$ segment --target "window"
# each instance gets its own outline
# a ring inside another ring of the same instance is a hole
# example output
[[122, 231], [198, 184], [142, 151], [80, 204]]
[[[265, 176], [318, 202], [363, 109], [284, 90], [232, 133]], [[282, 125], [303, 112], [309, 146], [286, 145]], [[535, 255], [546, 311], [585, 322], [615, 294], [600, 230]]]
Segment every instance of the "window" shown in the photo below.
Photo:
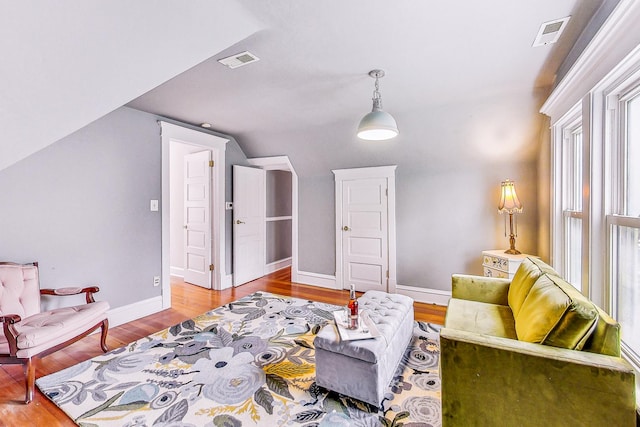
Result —
[[553, 190], [553, 264], [566, 280], [579, 290], [583, 290], [582, 270], [583, 248], [582, 240], [583, 230], [583, 151], [582, 106], [579, 102], [560, 120], [554, 126], [553, 167], [554, 171]]
[[640, 3], [631, 1], [618, 4], [559, 81], [540, 111], [549, 116], [551, 125], [550, 212], [550, 253], [553, 266], [575, 285], [581, 282], [581, 291], [621, 324], [622, 354], [636, 370], [636, 395], [640, 400], [640, 49], [636, 29], [640, 14]]
[[582, 128], [579, 120], [572, 123], [563, 130], [564, 136], [562, 140], [562, 230], [562, 255], [563, 275], [573, 286], [580, 290], [582, 286], [582, 156]]
[[611, 195], [613, 199], [611, 214], [606, 216], [609, 233], [609, 274], [611, 282], [614, 316], [621, 323], [623, 334], [623, 350], [636, 364], [640, 364], [640, 289], [640, 82], [631, 89], [618, 95], [618, 101], [614, 112], [615, 116], [611, 123], [612, 144], [611, 167], [613, 177], [611, 185]]

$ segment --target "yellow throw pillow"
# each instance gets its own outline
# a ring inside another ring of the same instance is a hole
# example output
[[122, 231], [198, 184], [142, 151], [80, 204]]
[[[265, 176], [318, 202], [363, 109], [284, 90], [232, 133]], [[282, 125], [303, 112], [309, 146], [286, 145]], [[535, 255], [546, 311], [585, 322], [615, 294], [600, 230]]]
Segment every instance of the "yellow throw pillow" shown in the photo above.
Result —
[[586, 351], [613, 356], [620, 357], [621, 353], [620, 324], [612, 318], [605, 312], [597, 306], [596, 307], [599, 315], [594, 331], [589, 338], [582, 350]]
[[517, 316], [531, 288], [539, 277], [544, 274], [549, 274], [558, 276], [558, 273], [551, 267], [539, 259], [535, 258], [527, 257], [523, 261], [517, 270], [511, 282], [508, 293], [508, 303], [515, 316]]
[[580, 350], [594, 330], [598, 317], [597, 309], [592, 303], [572, 286], [561, 278], [554, 275], [544, 274], [537, 279], [531, 288], [515, 320], [516, 332], [519, 340], [570, 349]]

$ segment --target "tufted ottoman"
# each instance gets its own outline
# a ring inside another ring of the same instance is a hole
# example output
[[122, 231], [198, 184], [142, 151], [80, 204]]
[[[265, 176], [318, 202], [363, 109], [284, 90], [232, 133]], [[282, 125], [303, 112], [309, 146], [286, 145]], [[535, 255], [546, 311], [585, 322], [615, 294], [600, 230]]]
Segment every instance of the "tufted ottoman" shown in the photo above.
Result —
[[367, 291], [358, 301], [360, 311], [366, 310], [370, 318], [380, 332], [380, 336], [373, 339], [350, 341], [341, 341], [335, 324], [329, 324], [320, 331], [314, 340], [316, 363], [316, 383], [320, 386], [380, 407], [385, 392], [412, 337], [414, 315], [412, 298], [406, 296], [375, 291]]

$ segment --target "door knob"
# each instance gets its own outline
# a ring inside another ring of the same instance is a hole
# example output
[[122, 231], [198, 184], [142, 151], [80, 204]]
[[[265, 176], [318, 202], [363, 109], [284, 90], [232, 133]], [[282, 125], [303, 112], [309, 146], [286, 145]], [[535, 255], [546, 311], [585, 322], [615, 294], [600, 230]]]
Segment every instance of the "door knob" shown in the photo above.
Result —
[[350, 229], [349, 227], [345, 225], [343, 228], [343, 231], [349, 231]]
[[245, 222], [240, 220], [236, 220], [236, 224], [244, 224]]

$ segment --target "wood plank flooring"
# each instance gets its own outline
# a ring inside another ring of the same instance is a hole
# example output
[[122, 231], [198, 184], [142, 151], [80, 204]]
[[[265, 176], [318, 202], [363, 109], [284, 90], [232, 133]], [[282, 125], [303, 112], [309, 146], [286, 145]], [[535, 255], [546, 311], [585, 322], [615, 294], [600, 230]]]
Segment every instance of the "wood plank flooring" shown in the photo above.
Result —
[[[283, 269], [239, 287], [222, 291], [212, 291], [186, 284], [177, 278], [172, 278], [172, 308], [114, 328], [110, 329], [107, 342], [110, 349], [118, 348], [136, 340], [257, 291], [263, 291], [340, 305], [345, 304], [348, 298], [348, 291], [339, 291], [292, 283], [290, 277], [290, 269]], [[1, 365], [0, 370], [0, 426], [75, 426], [75, 423], [53, 404], [36, 388], [34, 400], [28, 405], [23, 404], [24, 394], [24, 375], [20, 365]], [[99, 333], [90, 336], [36, 362], [36, 376], [41, 377], [102, 354], [99, 343]], [[434, 305], [414, 303], [415, 319], [443, 325], [446, 308]]]

